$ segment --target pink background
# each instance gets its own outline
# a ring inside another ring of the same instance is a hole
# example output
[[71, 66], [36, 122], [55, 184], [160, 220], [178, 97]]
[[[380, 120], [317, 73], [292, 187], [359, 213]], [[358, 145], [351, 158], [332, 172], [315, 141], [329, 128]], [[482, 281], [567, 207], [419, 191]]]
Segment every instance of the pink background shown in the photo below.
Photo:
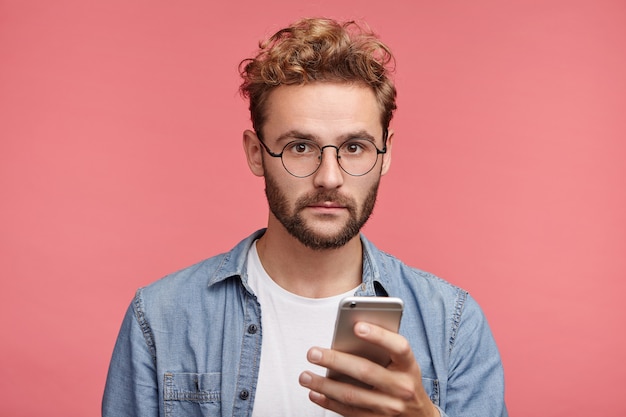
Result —
[[365, 232], [381, 248], [471, 291], [487, 313], [503, 356], [511, 416], [626, 416], [626, 367], [623, 363], [626, 279], [626, 7], [625, 1], [342, 1], [162, 1], [0, 0], [0, 371], [0, 416], [96, 416], [99, 408], [108, 363], [120, 322], [135, 289], [175, 270], [222, 251], [265, 223], [267, 210], [260, 180], [249, 173], [241, 147], [241, 132], [250, 126], [246, 105], [237, 94], [239, 61], [253, 53], [258, 40], [303, 15], [365, 19], [393, 49], [397, 58], [398, 111], [393, 126], [396, 132], [392, 170], [383, 181], [378, 206]]

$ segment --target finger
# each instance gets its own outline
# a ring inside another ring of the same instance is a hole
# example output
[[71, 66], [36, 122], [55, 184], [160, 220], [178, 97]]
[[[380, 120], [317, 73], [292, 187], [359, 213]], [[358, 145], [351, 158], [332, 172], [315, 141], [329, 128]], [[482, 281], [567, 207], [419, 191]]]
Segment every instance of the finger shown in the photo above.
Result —
[[392, 362], [395, 366], [400, 368], [412, 366], [416, 363], [414, 356], [409, 343], [403, 336], [395, 332], [383, 328], [370, 323], [362, 322], [357, 322], [354, 327], [354, 331], [356, 336], [371, 343], [381, 347], [389, 352]]
[[409, 343], [402, 335], [372, 324], [363, 322], [355, 323], [354, 331], [356, 335], [364, 339], [369, 343], [375, 344], [390, 352], [391, 363], [386, 367], [385, 372], [376, 372], [376, 370], [372, 370], [372, 379], [377, 378], [378, 383], [369, 383], [378, 389], [395, 397], [408, 400], [416, 397], [416, 394], [423, 391], [420, 366], [415, 358]]
[[380, 392], [355, 386], [351, 384], [340, 382], [305, 371], [300, 375], [300, 384], [305, 387], [311, 390], [309, 397], [312, 401], [321, 406], [344, 416], [359, 415], [359, 416], [378, 415], [399, 415], [404, 409], [404, 403], [398, 399], [387, 396]]
[[383, 388], [393, 381], [393, 375], [380, 365], [362, 357], [330, 349], [312, 348], [307, 352], [307, 359], [312, 363], [326, 368], [334, 374], [338, 374], [347, 376], [359, 382], [368, 387]]
[[[408, 400], [415, 397], [416, 390], [421, 386], [421, 378], [419, 374], [419, 368], [415, 362], [413, 367], [406, 371], [395, 371], [381, 366], [364, 358], [357, 356], [333, 350], [317, 348], [311, 348], [308, 353], [308, 358], [310, 362], [327, 368], [339, 374], [347, 376], [355, 381], [343, 378], [338, 378], [339, 382], [327, 377], [325, 382], [315, 379], [319, 383], [326, 387], [331, 386], [329, 390], [315, 390], [324, 393], [329, 397], [336, 398], [336, 394], [332, 389], [336, 387], [335, 382], [353, 387], [360, 382], [367, 400], [361, 402], [370, 406], [381, 401], [371, 393], [380, 392], [401, 400]], [[417, 373], [417, 382], [413, 377]], [[388, 408], [394, 408], [390, 405], [384, 406]], [[351, 404], [350, 400], [345, 401]]]
[[374, 411], [347, 405], [314, 391], [310, 391], [309, 396], [310, 400], [320, 406], [336, 413], [344, 417], [377, 417], [384, 414], [379, 411]]

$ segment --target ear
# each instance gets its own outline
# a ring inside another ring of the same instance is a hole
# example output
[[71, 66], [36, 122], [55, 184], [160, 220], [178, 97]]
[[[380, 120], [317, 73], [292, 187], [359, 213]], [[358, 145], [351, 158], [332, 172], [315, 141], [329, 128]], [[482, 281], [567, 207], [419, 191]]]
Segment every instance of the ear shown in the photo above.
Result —
[[257, 176], [263, 176], [264, 174], [262, 148], [256, 133], [250, 130], [245, 130], [243, 133], [243, 145], [249, 167], [253, 174]]
[[393, 130], [389, 130], [387, 139], [386, 144], [386, 149], [387, 149], [386, 153], [382, 155], [383, 161], [381, 171], [381, 175], [385, 175], [388, 171], [390, 167], [391, 163], [392, 150], [393, 138], [394, 134]]

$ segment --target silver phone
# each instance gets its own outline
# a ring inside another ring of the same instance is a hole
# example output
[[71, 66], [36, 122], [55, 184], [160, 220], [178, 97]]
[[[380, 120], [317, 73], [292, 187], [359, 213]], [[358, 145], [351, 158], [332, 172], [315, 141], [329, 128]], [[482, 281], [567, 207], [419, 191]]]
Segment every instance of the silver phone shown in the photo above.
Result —
[[[391, 362], [387, 351], [375, 345], [358, 338], [354, 333], [354, 327], [357, 322], [365, 322], [373, 324], [394, 332], [398, 332], [404, 304], [400, 298], [392, 297], [345, 297], [339, 304], [332, 345], [332, 349], [363, 357], [386, 367]], [[357, 385], [364, 386], [364, 384], [328, 369], [327, 377], [337, 380], [351, 383]]]

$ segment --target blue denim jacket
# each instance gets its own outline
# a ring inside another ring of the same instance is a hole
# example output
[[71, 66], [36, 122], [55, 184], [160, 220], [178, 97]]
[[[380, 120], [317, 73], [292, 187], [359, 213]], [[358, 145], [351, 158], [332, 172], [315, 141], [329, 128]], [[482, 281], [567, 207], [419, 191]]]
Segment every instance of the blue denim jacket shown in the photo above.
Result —
[[[262, 229], [244, 240], [228, 253], [216, 256], [153, 283], [137, 292], [124, 318], [111, 361], [101, 408], [105, 417], [154, 416], [168, 417], [187, 416], [252, 416], [260, 359], [262, 330], [261, 325], [261, 308], [247, 283], [246, 259], [249, 246], [264, 233]], [[485, 318], [477, 303], [464, 291], [432, 275], [407, 266], [395, 258], [380, 251], [363, 236], [363, 282], [355, 295], [388, 295], [402, 298], [405, 306], [400, 332], [410, 343], [422, 372], [424, 386], [431, 399], [440, 409], [442, 416], [485, 417], [505, 417], [503, 372], [499, 353]]]

